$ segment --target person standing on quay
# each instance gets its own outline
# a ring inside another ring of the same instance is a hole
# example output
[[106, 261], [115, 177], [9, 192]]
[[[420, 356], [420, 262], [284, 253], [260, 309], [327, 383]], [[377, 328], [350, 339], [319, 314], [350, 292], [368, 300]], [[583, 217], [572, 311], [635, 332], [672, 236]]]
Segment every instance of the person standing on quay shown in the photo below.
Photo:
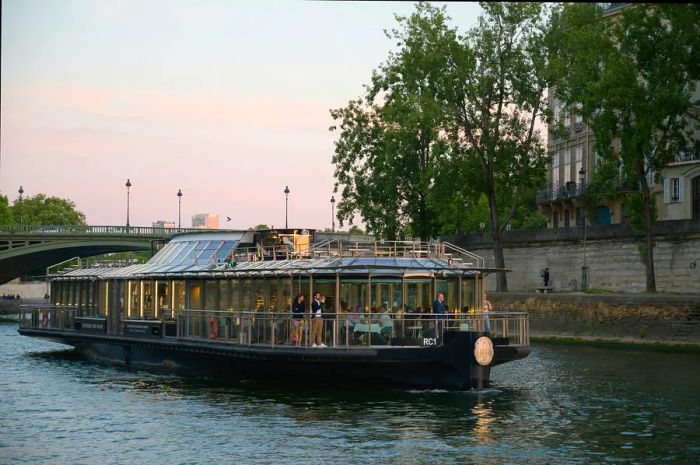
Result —
[[311, 332], [312, 348], [320, 347], [323, 348], [328, 347], [323, 343], [322, 336], [323, 322], [322, 315], [322, 311], [324, 299], [318, 291], [314, 295], [314, 299], [311, 306], [312, 311], [311, 320]]
[[437, 332], [437, 337], [441, 337], [442, 335], [444, 321], [446, 317], [447, 312], [444, 303], [444, 294], [439, 293], [436, 299], [433, 304], [433, 314], [435, 315]]

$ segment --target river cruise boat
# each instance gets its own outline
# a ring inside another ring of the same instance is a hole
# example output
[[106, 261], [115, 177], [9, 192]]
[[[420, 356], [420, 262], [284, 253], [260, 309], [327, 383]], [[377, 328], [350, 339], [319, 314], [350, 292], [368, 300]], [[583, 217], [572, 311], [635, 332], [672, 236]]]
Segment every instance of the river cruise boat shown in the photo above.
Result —
[[[177, 370], [194, 370], [222, 376], [247, 379], [263, 378], [291, 382], [357, 383], [459, 390], [488, 387], [491, 367], [529, 355], [529, 327], [526, 313], [483, 312], [484, 275], [497, 270], [484, 268], [484, 259], [446, 242], [388, 241], [326, 235], [307, 230], [288, 229], [261, 231], [229, 231], [175, 234], [147, 263], [118, 268], [95, 268], [72, 270], [52, 279], [49, 305], [22, 309], [19, 334], [52, 340], [72, 346], [89, 357], [129, 364]], [[323, 296], [320, 323], [311, 312], [311, 301], [317, 292]], [[447, 315], [434, 315], [430, 309], [438, 294], [443, 294]], [[291, 303], [304, 294], [305, 314], [294, 316]]]

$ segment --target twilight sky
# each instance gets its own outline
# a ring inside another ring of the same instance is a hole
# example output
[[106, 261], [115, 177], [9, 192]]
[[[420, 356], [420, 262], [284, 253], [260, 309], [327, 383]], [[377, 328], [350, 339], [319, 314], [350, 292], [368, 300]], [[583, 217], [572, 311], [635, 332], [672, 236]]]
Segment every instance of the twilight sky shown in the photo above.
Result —
[[[73, 199], [91, 225], [124, 224], [126, 220], [126, 179], [131, 179], [130, 224], [147, 226], [159, 219], [177, 221], [177, 190], [182, 189], [182, 226], [189, 226], [193, 213], [210, 212], [220, 215], [220, 227], [247, 228], [260, 223], [284, 227], [284, 187], [289, 184], [289, 227], [330, 227], [333, 168], [331, 162], [336, 134], [327, 131], [332, 122], [328, 109], [340, 107], [360, 95], [374, 68], [384, 61], [393, 44], [382, 32], [397, 25], [392, 14], [408, 14], [415, 8], [411, 2], [345, 2], [170, 0], [2, 0], [2, 41], [0, 139], [0, 192], [13, 201], [21, 184], [27, 196], [42, 193]], [[461, 30], [474, 26], [481, 9], [477, 3], [448, 4], [447, 11]]]

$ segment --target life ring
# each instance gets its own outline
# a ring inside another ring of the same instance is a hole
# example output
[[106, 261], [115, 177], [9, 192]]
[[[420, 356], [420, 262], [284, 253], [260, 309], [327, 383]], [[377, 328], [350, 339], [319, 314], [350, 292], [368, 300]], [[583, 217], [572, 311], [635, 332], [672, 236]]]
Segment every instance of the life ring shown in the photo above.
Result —
[[49, 317], [48, 312], [43, 312], [42, 315], [42, 326], [43, 328], [47, 328], [49, 324]]
[[212, 339], [216, 339], [218, 338], [219, 330], [219, 323], [218, 319], [214, 318], [210, 318], [209, 323], [209, 338]]

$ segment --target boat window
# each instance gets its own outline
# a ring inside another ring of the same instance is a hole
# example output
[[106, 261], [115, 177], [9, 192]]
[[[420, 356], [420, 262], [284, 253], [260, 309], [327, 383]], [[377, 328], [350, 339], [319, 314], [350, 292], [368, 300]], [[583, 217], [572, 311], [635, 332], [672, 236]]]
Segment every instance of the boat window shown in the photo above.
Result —
[[219, 294], [218, 309], [221, 310], [231, 310], [231, 306], [229, 298], [229, 280], [218, 280], [218, 287]]
[[345, 281], [341, 282], [341, 307], [343, 302], [347, 303], [348, 309], [352, 311], [363, 312], [368, 310], [367, 297], [367, 279], [362, 282], [349, 282]]
[[231, 280], [231, 309], [235, 311], [241, 311], [241, 285], [239, 280], [233, 279], [235, 280]]
[[151, 281], [143, 281], [143, 295], [142, 297], [143, 301], [142, 305], [143, 311], [141, 315], [144, 318], [153, 318], [155, 315], [153, 293], [154, 295], [153, 289], [154, 291], [153, 282]]
[[475, 289], [476, 281], [473, 279], [462, 279], [461, 285], [462, 301], [462, 307], [461, 311], [464, 313], [468, 312], [476, 307], [475, 296]]
[[408, 313], [420, 311], [425, 311], [430, 308], [432, 304], [431, 295], [432, 294], [431, 290], [432, 284], [430, 280], [412, 280], [406, 280], [406, 304]]
[[184, 281], [173, 281], [174, 293], [174, 309], [185, 309], [185, 302], [186, 290]]
[[265, 305], [265, 284], [264, 280], [255, 280], [254, 288], [255, 294], [255, 304], [254, 306], [256, 311], [264, 309]]
[[288, 279], [280, 280], [281, 300], [280, 306], [279, 310], [285, 312], [291, 311], [291, 281]]
[[242, 297], [243, 295], [242, 304], [242, 311], [250, 311], [254, 310], [253, 299], [253, 282], [248, 279], [241, 281], [242, 287]]
[[271, 311], [278, 311], [277, 303], [278, 305], [278, 284], [277, 280], [269, 280], [269, 302], [268, 309]]
[[199, 280], [187, 280], [188, 297], [189, 295], [188, 304], [188, 309], [202, 309], [201, 296], [201, 284]]
[[204, 308], [211, 310], [219, 310], [218, 303], [218, 282], [214, 280], [206, 280], [204, 286], [204, 295], [205, 303]]

